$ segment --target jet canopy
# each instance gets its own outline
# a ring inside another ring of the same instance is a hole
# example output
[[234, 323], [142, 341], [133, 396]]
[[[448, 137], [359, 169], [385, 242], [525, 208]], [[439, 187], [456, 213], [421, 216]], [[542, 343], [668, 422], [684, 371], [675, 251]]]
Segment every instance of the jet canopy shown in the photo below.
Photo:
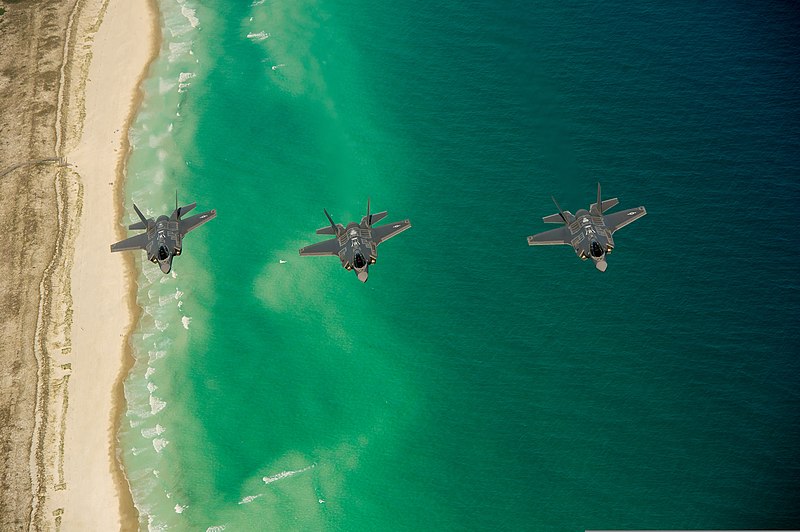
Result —
[[170, 256], [168, 248], [164, 245], [160, 245], [162, 246], [159, 246], [158, 255], [158, 259], [161, 261], [165, 260]]
[[366, 265], [366, 261], [362, 254], [357, 252], [355, 255], [354, 260], [354, 266], [359, 269], [364, 268]]

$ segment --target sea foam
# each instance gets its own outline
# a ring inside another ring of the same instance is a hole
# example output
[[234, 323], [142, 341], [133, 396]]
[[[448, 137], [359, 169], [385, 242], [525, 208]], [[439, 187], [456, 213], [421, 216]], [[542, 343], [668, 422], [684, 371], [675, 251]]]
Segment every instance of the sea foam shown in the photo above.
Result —
[[191, 84], [189, 81], [197, 75], [191, 72], [180, 72], [178, 79], [178, 92], [180, 93], [184, 92], [189, 88]]
[[186, 42], [173, 42], [169, 43], [169, 49], [168, 62], [175, 62], [182, 58], [183, 56], [190, 55], [191, 51], [192, 44], [191, 40]]
[[162, 434], [165, 430], [159, 423], [155, 427], [143, 429], [141, 431], [142, 436], [145, 438], [150, 439]]
[[251, 32], [247, 34], [247, 37], [255, 42], [259, 42], [265, 40], [271, 36], [271, 34], [262, 30], [261, 32]]
[[304, 472], [314, 467], [314, 465], [311, 465], [304, 468], [296, 470], [283, 471], [277, 474], [270, 476], [266, 476], [262, 478], [263, 482], [267, 484], [293, 476]]
[[200, 21], [196, 14], [196, 9], [189, 8], [184, 5], [181, 9], [181, 13], [189, 22], [192, 27], [196, 29], [200, 25]]
[[263, 494], [259, 494], [257, 495], [247, 496], [242, 499], [242, 500], [238, 502], [239, 505], [246, 504], [247, 504], [258, 498], [263, 496]]
[[156, 361], [165, 357], [167, 352], [163, 350], [155, 350], [153, 351], [148, 351], [148, 365], [152, 365]]
[[150, 406], [151, 410], [150, 411], [151, 415], [155, 415], [164, 409], [167, 403], [166, 402], [155, 397], [151, 395], [150, 398]]

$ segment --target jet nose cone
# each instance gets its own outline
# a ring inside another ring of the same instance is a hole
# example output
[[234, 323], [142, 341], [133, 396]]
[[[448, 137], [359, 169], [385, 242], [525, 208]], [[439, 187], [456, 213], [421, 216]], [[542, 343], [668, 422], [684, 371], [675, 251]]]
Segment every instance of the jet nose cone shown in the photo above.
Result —
[[170, 273], [171, 269], [171, 262], [169, 261], [164, 261], [159, 263], [161, 271], [165, 274], [166, 274]]
[[597, 269], [602, 272], [605, 272], [607, 268], [607, 262], [604, 260], [600, 260], [595, 263]]
[[358, 272], [357, 276], [359, 280], [363, 283], [366, 283], [368, 278], [368, 273], [365, 269], [364, 271]]

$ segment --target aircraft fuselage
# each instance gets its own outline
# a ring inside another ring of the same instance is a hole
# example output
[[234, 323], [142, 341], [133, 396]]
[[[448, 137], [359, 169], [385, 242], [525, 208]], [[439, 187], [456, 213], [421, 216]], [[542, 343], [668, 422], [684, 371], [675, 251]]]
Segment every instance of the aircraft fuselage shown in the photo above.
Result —
[[611, 234], [606, 227], [602, 216], [593, 216], [588, 210], [582, 209], [575, 214], [575, 218], [568, 226], [572, 237], [571, 244], [579, 258], [583, 260], [591, 259], [599, 270], [605, 271], [606, 265], [605, 256], [611, 253], [614, 247], [614, 242]]
[[366, 282], [368, 278], [368, 269], [370, 265], [375, 263], [377, 258], [377, 248], [372, 238], [370, 229], [354, 222], [352, 222], [346, 227], [344, 232], [338, 237], [340, 248], [339, 257], [345, 269], [354, 271], [360, 281]]
[[163, 273], [169, 273], [171, 270], [173, 258], [181, 254], [181, 242], [182, 240], [179, 228], [179, 222], [164, 215], [157, 217], [155, 224], [148, 229], [148, 244], [147, 249], [148, 259], [152, 262], [158, 265]]

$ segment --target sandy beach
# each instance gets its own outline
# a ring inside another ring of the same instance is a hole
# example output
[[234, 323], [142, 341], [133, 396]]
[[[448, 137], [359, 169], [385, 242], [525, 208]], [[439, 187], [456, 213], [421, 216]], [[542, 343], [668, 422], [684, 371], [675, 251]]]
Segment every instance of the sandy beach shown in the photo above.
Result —
[[124, 167], [128, 152], [127, 129], [140, 97], [138, 85], [158, 47], [156, 10], [147, 0], [79, 0], [62, 4], [54, 0], [30, 6], [0, 5], [0, 50], [15, 50], [18, 61], [3, 60], [0, 79], [0, 228], [6, 236], [2, 245], [8, 259], [0, 270], [2, 301], [0, 361], [5, 369], [0, 379], [1, 444], [10, 451], [3, 453], [0, 527], [4, 530], [136, 530], [137, 518], [127, 484], [116, 458], [116, 434], [124, 403], [121, 381], [127, 366], [125, 347], [134, 316], [132, 259], [109, 252], [109, 245], [124, 236], [121, 205]]

